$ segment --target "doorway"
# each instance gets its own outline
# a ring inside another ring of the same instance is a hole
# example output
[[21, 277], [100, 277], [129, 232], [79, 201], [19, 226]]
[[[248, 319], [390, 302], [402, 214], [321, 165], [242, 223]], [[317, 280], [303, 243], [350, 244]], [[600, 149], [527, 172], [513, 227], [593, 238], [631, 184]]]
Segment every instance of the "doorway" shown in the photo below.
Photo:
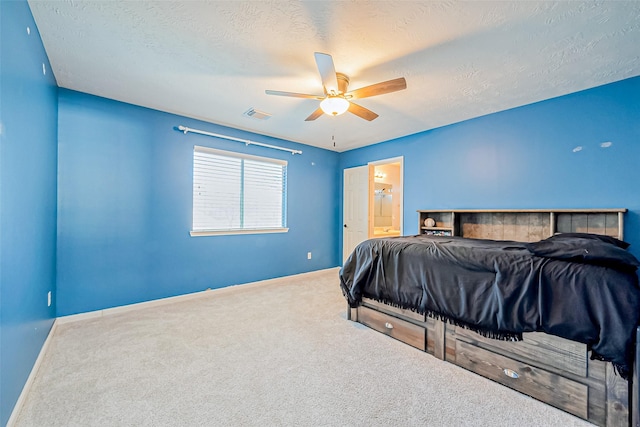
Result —
[[369, 163], [365, 166], [344, 169], [343, 208], [343, 263], [359, 243], [369, 238], [401, 236], [403, 232], [403, 156]]
[[369, 166], [362, 166], [358, 167], [350, 168], [344, 170], [343, 207], [343, 263], [357, 245], [368, 238], [369, 228], [369, 201], [368, 196], [370, 184], [370, 179]]
[[398, 157], [369, 163], [369, 167], [370, 179], [372, 183], [369, 190], [369, 238], [378, 237], [386, 237], [401, 236], [403, 233], [403, 157]]

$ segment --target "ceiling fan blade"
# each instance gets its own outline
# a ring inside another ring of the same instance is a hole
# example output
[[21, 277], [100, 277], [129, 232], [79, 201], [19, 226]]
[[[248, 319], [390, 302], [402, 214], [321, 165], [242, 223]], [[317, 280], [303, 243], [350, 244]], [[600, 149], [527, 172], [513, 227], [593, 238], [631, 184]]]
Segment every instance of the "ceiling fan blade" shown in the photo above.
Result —
[[298, 93], [288, 92], [283, 91], [265, 90], [265, 93], [269, 95], [274, 95], [283, 96], [294, 97], [312, 99], [317, 99], [321, 100], [324, 99], [324, 96], [315, 95]]
[[336, 75], [335, 67], [331, 55], [325, 54], [326, 53], [314, 52], [315, 58], [318, 69], [321, 76], [323, 86], [326, 94], [338, 94], [338, 83]]
[[399, 78], [379, 83], [368, 86], [351, 91], [345, 94], [346, 98], [359, 99], [379, 95], [406, 89], [406, 81], [404, 77]]
[[324, 114], [323, 110], [320, 108], [316, 109], [311, 115], [306, 118], [305, 121], [311, 121], [315, 120], [323, 114]]
[[370, 110], [357, 104], [350, 101], [348, 111], [366, 120], [371, 121], [377, 118], [379, 115]]

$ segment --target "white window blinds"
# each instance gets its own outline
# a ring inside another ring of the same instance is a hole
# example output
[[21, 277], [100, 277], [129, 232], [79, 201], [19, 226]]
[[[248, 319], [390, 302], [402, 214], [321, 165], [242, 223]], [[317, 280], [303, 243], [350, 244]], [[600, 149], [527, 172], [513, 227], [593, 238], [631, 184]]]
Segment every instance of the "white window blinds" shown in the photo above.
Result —
[[286, 204], [287, 161], [253, 156], [195, 146], [193, 162], [193, 221], [192, 232], [201, 232], [286, 231]]

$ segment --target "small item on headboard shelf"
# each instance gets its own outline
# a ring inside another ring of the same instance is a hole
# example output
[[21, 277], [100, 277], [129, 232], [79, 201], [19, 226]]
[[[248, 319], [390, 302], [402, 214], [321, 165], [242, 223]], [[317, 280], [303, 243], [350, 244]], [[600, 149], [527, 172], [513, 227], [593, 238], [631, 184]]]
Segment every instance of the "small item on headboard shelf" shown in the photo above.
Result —
[[433, 227], [436, 225], [436, 221], [432, 218], [426, 218], [424, 221], [424, 225], [427, 227]]
[[425, 235], [438, 236], [452, 236], [452, 232], [449, 230], [425, 230], [424, 233]]

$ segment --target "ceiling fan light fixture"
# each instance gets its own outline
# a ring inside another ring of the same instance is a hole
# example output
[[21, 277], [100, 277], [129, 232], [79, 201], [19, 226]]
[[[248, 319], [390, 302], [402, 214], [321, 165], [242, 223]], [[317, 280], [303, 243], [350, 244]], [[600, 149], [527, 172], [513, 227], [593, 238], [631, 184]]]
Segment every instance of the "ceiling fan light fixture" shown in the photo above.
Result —
[[314, 121], [324, 114], [335, 116], [340, 115], [347, 111], [367, 121], [372, 121], [379, 115], [358, 104], [350, 101], [384, 94], [406, 89], [406, 81], [404, 77], [377, 83], [351, 91], [348, 91], [349, 77], [344, 74], [336, 72], [332, 57], [326, 53], [314, 52], [316, 63], [321, 78], [325, 96], [300, 93], [269, 90], [265, 91], [267, 95], [274, 95], [321, 100], [320, 107], [315, 110], [304, 121]]
[[342, 114], [348, 110], [349, 106], [349, 101], [339, 96], [329, 96], [320, 103], [320, 107], [324, 113], [334, 116]]

